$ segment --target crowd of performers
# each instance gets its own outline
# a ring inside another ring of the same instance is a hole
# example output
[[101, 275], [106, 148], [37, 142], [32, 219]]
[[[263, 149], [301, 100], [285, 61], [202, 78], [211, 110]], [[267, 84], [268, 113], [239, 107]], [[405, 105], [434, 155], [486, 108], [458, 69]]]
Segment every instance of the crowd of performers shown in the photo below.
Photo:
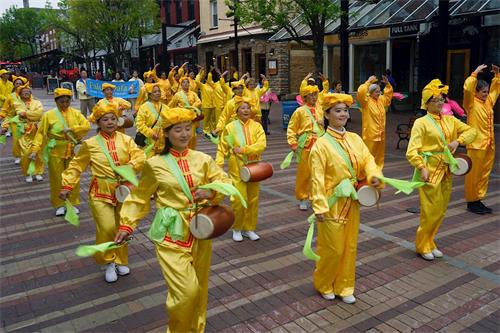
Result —
[[[2, 134], [11, 133], [14, 163], [19, 164], [27, 182], [43, 181], [44, 167], [48, 166], [51, 202], [57, 216], [65, 215], [70, 204], [79, 213], [81, 174], [89, 168], [92, 173], [87, 201], [96, 225], [96, 244], [114, 241], [115, 248], [95, 254], [95, 262], [105, 266], [105, 280], [110, 283], [129, 273], [127, 241], [144, 217], [149, 214], [152, 199], [156, 206], [156, 214], [150, 231], [160, 267], [168, 288], [166, 304], [169, 317], [168, 332], [201, 332], [205, 328], [212, 240], [194, 237], [191, 226], [201, 207], [216, 207], [229, 192], [218, 189], [223, 185], [232, 187], [232, 239], [238, 243], [245, 237], [254, 241], [260, 238], [257, 233], [259, 197], [259, 182], [250, 167], [260, 162], [266, 147], [268, 107], [263, 117], [260, 98], [270, 89], [267, 79], [261, 75], [261, 86], [247, 74], [238, 79], [237, 73], [225, 81], [229, 73], [200, 67], [196, 75], [184, 64], [158, 76], [157, 67], [144, 73], [137, 100], [129, 101], [113, 96], [115, 85], [104, 82], [102, 89], [105, 97], [94, 104], [85, 91], [85, 72], [77, 84], [83, 111], [71, 107], [72, 90], [60, 88], [54, 90], [56, 107], [45, 112], [40, 101], [34, 98], [27, 79], [0, 69], [0, 97]], [[311, 223], [318, 227], [316, 267], [313, 276], [314, 287], [325, 299], [332, 300], [338, 295], [345, 303], [354, 303], [356, 253], [361, 207], [354, 192], [361, 182], [378, 190], [385, 185], [383, 173], [386, 133], [386, 113], [393, 96], [393, 88], [387, 78], [371, 76], [358, 88], [356, 97], [362, 116], [362, 136], [345, 129], [354, 100], [350, 94], [328, 91], [328, 81], [321, 76], [321, 92], [311, 74], [303, 79], [300, 88], [301, 106], [292, 114], [287, 131], [287, 141], [298, 163], [295, 192], [300, 211], [312, 208]], [[482, 202], [486, 195], [495, 152], [493, 108], [500, 92], [500, 74], [497, 66], [490, 66], [494, 76], [490, 84], [477, 77], [485, 74], [487, 66], [481, 65], [465, 80], [463, 106], [466, 112], [467, 123], [442, 112], [449, 88], [436, 78], [423, 88], [421, 108], [427, 113], [415, 121], [405, 157], [415, 169], [414, 180], [426, 183], [420, 187], [420, 221], [415, 240], [416, 252], [426, 260], [443, 257], [434, 240], [445, 214], [452, 190], [452, 172], [457, 163], [453, 156], [459, 145], [466, 146], [473, 167], [465, 177], [465, 198], [468, 210], [478, 214], [492, 213]], [[217, 144], [216, 159], [196, 149], [197, 136], [202, 133]], [[125, 116], [128, 109], [132, 111], [137, 133], [135, 138], [126, 135], [124, 129], [134, 121]], [[120, 199], [118, 193], [124, 186], [132, 190]], [[88, 137], [92, 125], [98, 133]], [[243, 177], [243, 168], [250, 173], [250, 178]], [[223, 169], [227, 160], [227, 174]]]

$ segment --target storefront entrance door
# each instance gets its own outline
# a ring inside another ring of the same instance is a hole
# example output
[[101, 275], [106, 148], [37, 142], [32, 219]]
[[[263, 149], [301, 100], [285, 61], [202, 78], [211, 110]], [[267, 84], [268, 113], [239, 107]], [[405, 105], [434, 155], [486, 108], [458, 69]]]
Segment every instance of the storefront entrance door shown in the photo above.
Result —
[[462, 49], [458, 50], [448, 50], [447, 61], [447, 75], [446, 82], [449, 86], [449, 96], [455, 100], [462, 101], [463, 97], [463, 85], [464, 81], [470, 73], [470, 49]]

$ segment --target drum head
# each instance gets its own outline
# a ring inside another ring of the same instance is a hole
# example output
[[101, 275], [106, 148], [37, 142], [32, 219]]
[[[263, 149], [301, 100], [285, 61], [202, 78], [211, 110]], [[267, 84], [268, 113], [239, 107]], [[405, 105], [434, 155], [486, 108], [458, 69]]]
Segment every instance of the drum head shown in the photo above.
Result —
[[458, 168], [457, 170], [452, 173], [459, 176], [465, 175], [469, 170], [470, 169], [468, 161], [466, 159], [459, 157], [455, 159], [457, 160]]
[[119, 185], [115, 190], [115, 196], [118, 202], [119, 202], [123, 203], [127, 197], [130, 193], [130, 188], [124, 185]]
[[120, 127], [123, 127], [125, 123], [125, 119], [123, 117], [119, 117], [118, 120], [117, 124], [119, 128]]
[[357, 192], [358, 196], [358, 200], [361, 205], [369, 207], [376, 205], [379, 199], [380, 194], [379, 193], [376, 189], [370, 186], [366, 185], [362, 186], [361, 186]]
[[250, 180], [251, 176], [250, 170], [246, 167], [242, 167], [240, 171], [240, 179], [245, 182], [248, 182]]
[[194, 237], [198, 239], [209, 239], [213, 235], [214, 229], [214, 225], [210, 217], [204, 214], [200, 214], [200, 213], [193, 217], [190, 223], [190, 230]]
[[73, 147], [73, 151], [75, 155], [78, 154], [79, 151], [81, 147], [81, 144], [78, 144]]

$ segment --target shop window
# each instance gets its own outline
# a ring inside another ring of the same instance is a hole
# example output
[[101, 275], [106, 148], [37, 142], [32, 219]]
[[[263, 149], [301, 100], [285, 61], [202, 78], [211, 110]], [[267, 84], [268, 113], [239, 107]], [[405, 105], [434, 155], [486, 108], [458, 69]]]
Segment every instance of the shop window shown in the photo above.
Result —
[[380, 44], [356, 45], [354, 47], [354, 73], [353, 82], [354, 88], [356, 91], [358, 86], [366, 81], [372, 74], [379, 78], [385, 73], [386, 65], [386, 46], [385, 42]]
[[251, 74], [252, 74], [252, 50], [250, 49], [244, 49], [243, 52], [243, 58], [244, 62], [243, 67], [243, 73], [247, 72]]
[[194, 20], [195, 18], [195, 0], [189, 0], [188, 3], [188, 19], [190, 20]]
[[218, 11], [217, 0], [210, 0], [210, 13], [211, 23], [211, 27], [214, 28], [218, 27]]
[[176, 22], [179, 23], [183, 22], [182, 13], [182, 0], [177, 0], [175, 4], [176, 16]]

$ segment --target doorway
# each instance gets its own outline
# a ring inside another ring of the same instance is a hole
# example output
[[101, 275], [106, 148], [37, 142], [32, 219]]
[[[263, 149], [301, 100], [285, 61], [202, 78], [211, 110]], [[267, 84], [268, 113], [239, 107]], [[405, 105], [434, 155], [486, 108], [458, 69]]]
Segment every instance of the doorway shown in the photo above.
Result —
[[449, 94], [451, 98], [457, 100], [462, 101], [463, 97], [463, 85], [464, 81], [470, 73], [470, 49], [460, 49], [458, 50], [448, 50], [447, 59], [447, 73], [446, 82], [449, 86]]

